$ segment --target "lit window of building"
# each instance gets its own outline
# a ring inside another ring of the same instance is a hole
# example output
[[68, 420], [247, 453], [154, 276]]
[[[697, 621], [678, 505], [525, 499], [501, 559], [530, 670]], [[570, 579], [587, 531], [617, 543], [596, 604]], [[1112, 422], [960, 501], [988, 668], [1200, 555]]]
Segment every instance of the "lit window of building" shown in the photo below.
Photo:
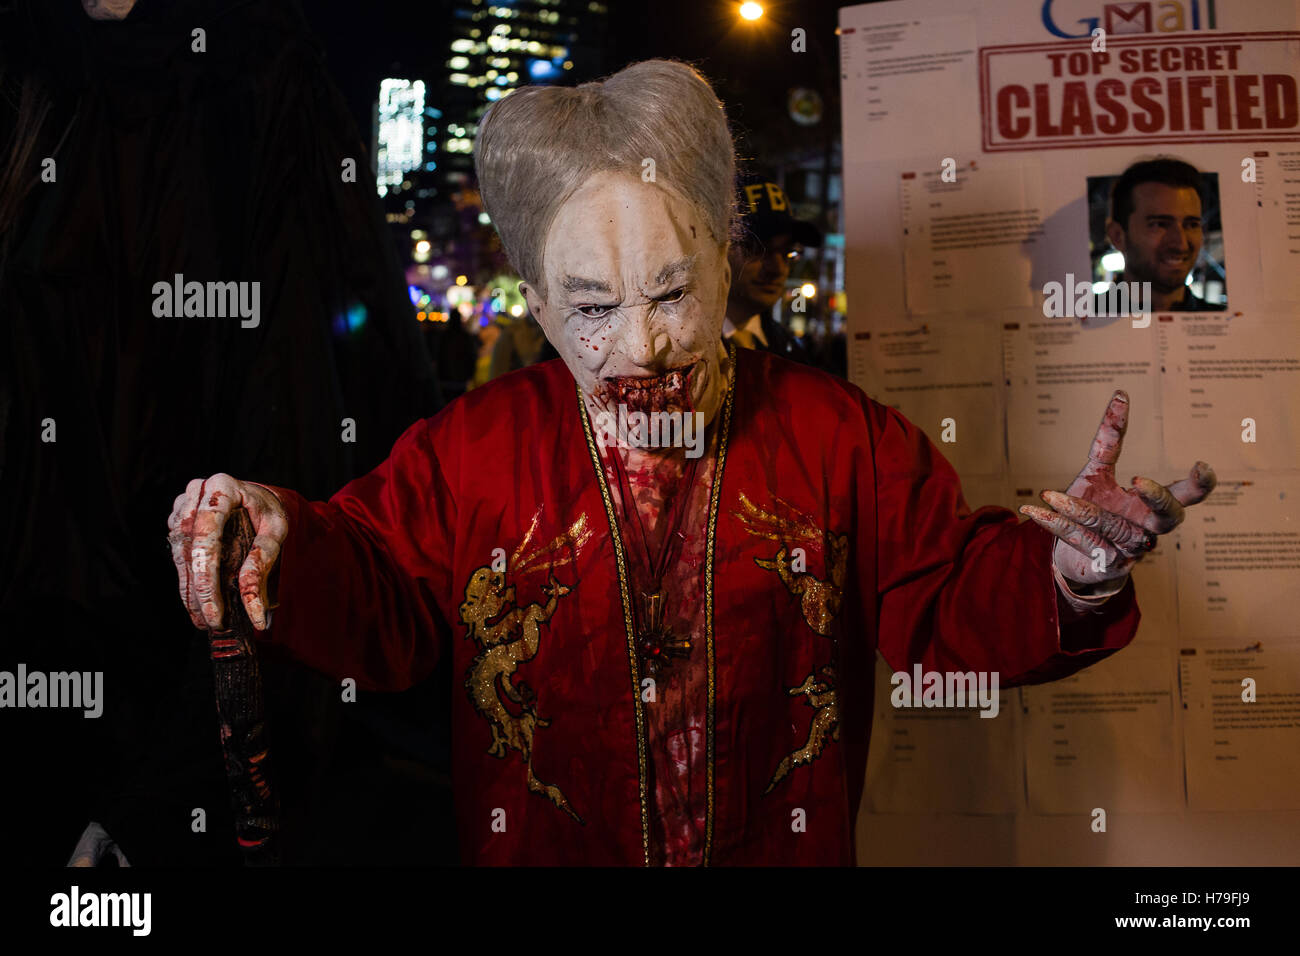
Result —
[[386, 78], [381, 82], [378, 109], [378, 135], [376, 165], [376, 176], [379, 195], [386, 195], [390, 188], [402, 183], [405, 172], [418, 168], [421, 164], [424, 139], [423, 120], [425, 86], [423, 82]]

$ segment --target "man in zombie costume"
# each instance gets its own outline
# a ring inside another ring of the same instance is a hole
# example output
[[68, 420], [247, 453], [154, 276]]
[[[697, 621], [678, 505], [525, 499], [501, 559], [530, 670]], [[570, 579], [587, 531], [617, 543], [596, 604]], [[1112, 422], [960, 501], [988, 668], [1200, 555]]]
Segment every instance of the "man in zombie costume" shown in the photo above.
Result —
[[[0, 669], [102, 671], [105, 701], [100, 719], [30, 709], [3, 711], [5, 753], [27, 785], [6, 788], [6, 819], [24, 821], [9, 839], [10, 857], [53, 865], [65, 863], [84, 830], [101, 849], [109, 838], [132, 864], [240, 863], [231, 827], [207, 647], [182, 611], [168, 605], [175, 581], [156, 533], [158, 520], [188, 477], [225, 467], [328, 494], [350, 477], [376, 465], [411, 419], [436, 411], [436, 396], [360, 138], [297, 6], [290, 0], [145, 0], [104, 3], [21, 0], [0, 6], [0, 141], [6, 153], [0, 169], [0, 498]], [[348, 820], [343, 808], [324, 805], [322, 781], [380, 776], [351, 769], [379, 755], [359, 750], [372, 731], [359, 725], [364, 715], [396, 724], [366, 703], [345, 706], [322, 677], [281, 658], [264, 669], [285, 792], [286, 838], [315, 841], [286, 848], [286, 862], [331, 858], [315, 820]], [[259, 320], [246, 326], [240, 316], [159, 315], [154, 285], [188, 281], [260, 282]], [[353, 420], [356, 441], [344, 440], [344, 417]], [[205, 810], [207, 829], [195, 828], [194, 808]]]
[[[757, 350], [724, 348], [720, 336], [730, 276], [726, 257], [734, 219], [732, 142], [723, 108], [701, 75], [680, 63], [650, 60], [579, 88], [524, 87], [492, 106], [481, 125], [475, 154], [483, 195], [533, 312], [562, 357], [503, 377], [410, 427], [385, 463], [323, 502], [223, 474], [193, 480], [175, 502], [169, 525], [182, 598], [197, 625], [220, 626], [225, 615], [214, 571], [224, 525], [236, 507], [247, 509], [258, 535], [241, 571], [241, 600], [264, 637], [325, 672], [369, 688], [404, 688], [449, 656], [459, 689], [452, 702], [454, 787], [461, 858], [475, 864], [850, 864], [869, 739], [876, 648], [894, 668], [999, 672], [1002, 686], [1060, 679], [1104, 658], [1133, 639], [1139, 617], [1129, 570], [1214, 484], [1206, 464], [1169, 489], [1145, 477], [1122, 489], [1113, 474], [1128, 416], [1127, 396], [1115, 392], [1079, 477], [1023, 523], [1004, 508], [968, 509], [953, 469], [920, 429], [846, 382]], [[706, 430], [657, 442], [633, 413], [699, 413]], [[791, 828], [794, 809], [803, 810], [806, 831]]]

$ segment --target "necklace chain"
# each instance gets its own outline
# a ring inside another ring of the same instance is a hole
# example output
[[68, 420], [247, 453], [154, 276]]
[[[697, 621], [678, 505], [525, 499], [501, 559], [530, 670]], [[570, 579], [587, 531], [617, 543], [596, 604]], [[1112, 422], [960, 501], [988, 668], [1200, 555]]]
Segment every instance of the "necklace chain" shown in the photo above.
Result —
[[658, 560], [654, 559], [650, 546], [650, 537], [645, 528], [626, 469], [616, 449], [610, 449], [619, 483], [620, 506], [625, 522], [639, 534], [641, 545], [640, 552], [646, 572], [659, 591], [670, 562], [670, 554], [679, 549], [684, 536], [679, 527], [689, 506], [690, 498], [693, 491], [700, 458], [692, 459], [690, 466], [684, 471], [682, 484], [672, 498], [667, 517], [669, 523], [659, 548]]
[[636, 608], [638, 648], [648, 675], [655, 676], [670, 666], [673, 658], [689, 658], [692, 647], [691, 639], [676, 637], [665, 620], [666, 604], [663, 582], [671, 563], [671, 556], [679, 552], [685, 537], [679, 526], [689, 507], [700, 458], [693, 459], [684, 474], [682, 483], [673, 497], [666, 519], [669, 523], [660, 546], [658, 561], [653, 558], [647, 533], [639, 511], [627, 472], [617, 448], [610, 448], [619, 483], [620, 507], [631, 538], [633, 527], [640, 533], [641, 553], [645, 573], [650, 576]]

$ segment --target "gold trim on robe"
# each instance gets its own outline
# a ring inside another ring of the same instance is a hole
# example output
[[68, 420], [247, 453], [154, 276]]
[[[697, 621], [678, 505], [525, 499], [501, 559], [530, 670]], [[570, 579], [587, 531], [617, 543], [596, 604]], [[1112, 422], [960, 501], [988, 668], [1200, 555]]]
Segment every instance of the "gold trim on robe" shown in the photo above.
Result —
[[707, 533], [705, 586], [706, 592], [706, 606], [705, 610], [708, 684], [707, 733], [707, 796], [706, 829], [702, 866], [710, 865], [715, 809], [715, 707], [716, 693], [714, 639], [714, 567], [715, 535], [721, 488], [729, 441], [736, 375], [736, 343], [728, 342], [730, 372], [718, 445], [718, 457], [713, 478]]
[[[644, 866], [651, 864], [645, 716], [641, 699], [640, 661], [637, 652], [626, 562], [619, 525], [580, 386], [575, 382], [579, 413], [593, 466], [604, 504], [614, 546], [627, 641], [637, 738], [643, 857]], [[714, 730], [715, 684], [713, 635], [713, 582], [715, 529], [735, 391], [736, 345], [728, 343], [729, 370], [727, 387], [722, 410], [722, 420], [707, 523], [705, 585], [706, 596], [705, 619], [708, 681], [707, 740], [707, 805], [703, 865], [707, 866], [710, 858], [714, 815]]]

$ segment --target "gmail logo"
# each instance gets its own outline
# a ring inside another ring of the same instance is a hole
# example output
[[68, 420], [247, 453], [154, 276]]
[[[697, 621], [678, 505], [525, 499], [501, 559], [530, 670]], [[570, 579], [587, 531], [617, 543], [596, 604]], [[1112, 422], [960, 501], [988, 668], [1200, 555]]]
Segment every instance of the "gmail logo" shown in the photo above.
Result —
[[1151, 4], [1146, 2], [1118, 3], [1104, 5], [1105, 29], [1107, 34], [1140, 34], [1152, 32]]

